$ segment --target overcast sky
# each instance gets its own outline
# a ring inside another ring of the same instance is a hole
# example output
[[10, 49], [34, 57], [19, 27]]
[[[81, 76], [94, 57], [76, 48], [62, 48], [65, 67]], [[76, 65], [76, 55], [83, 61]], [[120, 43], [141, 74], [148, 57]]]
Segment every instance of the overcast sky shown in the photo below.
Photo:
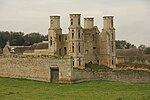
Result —
[[138, 46], [141, 44], [146, 44], [144, 45], [150, 46], [150, 0], [0, 0], [0, 31], [19, 31], [27, 33], [36, 32], [38, 32], [44, 35], [48, 33], [49, 21], [49, 16], [54, 15], [60, 15], [61, 17], [61, 26], [63, 30], [64, 34], [68, 32], [69, 20], [69, 14], [72, 13], [78, 13], [82, 14], [82, 26], [83, 24], [83, 18], [89, 16], [91, 16], [95, 18], [95, 26], [99, 26], [100, 32], [103, 27], [103, 19], [102, 17], [106, 15], [113, 15], [114, 17], [114, 25], [116, 29], [116, 38], [120, 40], [125, 40], [134, 44]]

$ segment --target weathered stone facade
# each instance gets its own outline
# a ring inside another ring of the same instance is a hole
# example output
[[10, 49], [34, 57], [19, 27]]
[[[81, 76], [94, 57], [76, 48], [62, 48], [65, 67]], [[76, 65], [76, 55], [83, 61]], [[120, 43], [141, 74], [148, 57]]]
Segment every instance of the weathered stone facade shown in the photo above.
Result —
[[69, 30], [68, 34], [62, 34], [62, 30], [60, 26], [60, 16], [50, 16], [50, 27], [48, 30], [49, 55], [59, 56], [63, 57], [65, 56], [70, 57], [73, 59], [72, 62], [72, 66], [76, 68], [81, 68], [82, 70], [85, 66], [85, 63], [89, 63], [90, 62], [98, 64], [102, 64], [110, 67], [115, 68], [116, 64], [115, 37], [115, 30], [113, 26], [113, 16], [104, 16], [103, 18], [104, 22], [104, 26], [102, 30], [102, 32], [100, 32], [97, 26], [94, 26], [94, 18], [84, 18], [84, 29], [81, 25], [80, 19], [81, 15], [79, 14], [70, 14], [70, 23]]

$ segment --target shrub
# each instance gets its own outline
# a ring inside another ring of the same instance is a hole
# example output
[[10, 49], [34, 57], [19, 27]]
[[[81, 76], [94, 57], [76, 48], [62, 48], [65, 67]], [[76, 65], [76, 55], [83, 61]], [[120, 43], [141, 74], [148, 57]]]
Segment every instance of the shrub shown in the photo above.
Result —
[[84, 65], [86, 66], [85, 67], [91, 70], [92, 71], [108, 71], [112, 69], [104, 65], [101, 65], [88, 63]]

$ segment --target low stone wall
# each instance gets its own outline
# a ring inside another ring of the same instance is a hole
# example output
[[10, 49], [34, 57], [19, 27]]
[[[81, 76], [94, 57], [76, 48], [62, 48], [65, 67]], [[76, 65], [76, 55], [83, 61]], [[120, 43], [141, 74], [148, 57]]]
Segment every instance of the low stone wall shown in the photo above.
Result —
[[114, 81], [129, 82], [136, 82], [140, 83], [142, 82], [146, 82], [150, 83], [150, 72], [144, 71], [133, 70], [129, 71], [125, 70], [117, 70], [106, 72], [94, 72], [78, 69], [73, 69], [72, 81], [77, 82], [83, 81], [94, 80], [109, 80]]
[[50, 77], [48, 76], [50, 76], [49, 67], [48, 63], [45, 63], [49, 60], [47, 59], [31, 58], [21, 58], [4, 57], [5, 58], [0, 58], [0, 76], [6, 77], [19, 78], [31, 79], [36, 80], [45, 81], [49, 81]]
[[138, 82], [136, 83], [146, 82], [150, 83], [150, 72], [146, 71], [138, 70], [117, 70], [113, 72], [115, 76], [114, 80], [116, 81], [129, 82]]
[[20, 56], [14, 57], [8, 56], [10, 57], [4, 57], [0, 56], [0, 77], [1, 77], [22, 78], [27, 79], [43, 81], [50, 82], [51, 80], [51, 73], [50, 69], [51, 67], [55, 67], [59, 68], [59, 82], [66, 83], [83, 81], [94, 80], [110, 80], [114, 81], [131, 82], [149, 82], [150, 84], [150, 72], [134, 70], [126, 71], [128, 70], [117, 70], [104, 72], [98, 72], [90, 71], [86, 69], [76, 69], [71, 67], [71, 60], [67, 58], [59, 59], [61, 58], [45, 57], [28, 57]]
[[[59, 67], [59, 79], [62, 80], [70, 80], [71, 76], [71, 68], [70, 68], [67, 60], [57, 59], [59, 58], [47, 57], [43, 57], [25, 56], [21, 56], [11, 57], [13, 56], [6, 57], [2, 57], [1, 55], [0, 60], [0, 77], [4, 77], [19, 78], [29, 79], [43, 81], [50, 82], [51, 75], [50, 71], [50, 67]], [[68, 71], [68, 73], [66, 72], [64, 71]]]

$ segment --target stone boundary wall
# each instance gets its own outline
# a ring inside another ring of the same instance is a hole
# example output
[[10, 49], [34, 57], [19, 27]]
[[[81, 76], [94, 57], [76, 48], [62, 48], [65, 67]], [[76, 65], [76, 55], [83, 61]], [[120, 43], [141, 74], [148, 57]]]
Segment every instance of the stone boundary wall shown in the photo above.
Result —
[[49, 82], [51, 81], [51, 76], [50, 67], [59, 67], [59, 82], [64, 83], [68, 83], [84, 81], [93, 80], [108, 80], [126, 82], [138, 82], [138, 83], [142, 82], [146, 82], [150, 83], [150, 72], [146, 71], [130, 70], [131, 71], [123, 70], [118, 70], [103, 72], [99, 72], [89, 71], [86, 69], [76, 69], [71, 67], [71, 60], [69, 59], [65, 59], [50, 57], [30, 57], [18, 56], [14, 57], [8, 56], [10, 57], [4, 57], [0, 56], [0, 77], [20, 78], [35, 80]]
[[[50, 67], [59, 67], [59, 79], [63, 81], [63, 79], [66, 80], [70, 79], [71, 76], [71, 72], [68, 66], [71, 66], [67, 63], [68, 61], [57, 58], [52, 57], [48, 57], [40, 56], [42, 57], [34, 56], [14, 56], [4, 57], [0, 56], [0, 77], [20, 78], [21, 78], [34, 80], [50, 82], [51, 81], [50, 78], [51, 73], [50, 72]], [[66, 71], [70, 71], [68, 73], [64, 72]]]
[[114, 81], [129, 82], [134, 82], [141, 83], [143, 82], [150, 83], [150, 72], [146, 71], [130, 70], [132, 71], [122, 70], [117, 70], [106, 72], [94, 72], [78, 69], [73, 69], [73, 72], [72, 81], [77, 82], [83, 81], [94, 80], [109, 80]]
[[145, 57], [147, 56], [126, 56], [128, 57], [124, 57], [125, 62], [123, 63], [129, 63], [142, 64], [150, 65], [150, 56]]

